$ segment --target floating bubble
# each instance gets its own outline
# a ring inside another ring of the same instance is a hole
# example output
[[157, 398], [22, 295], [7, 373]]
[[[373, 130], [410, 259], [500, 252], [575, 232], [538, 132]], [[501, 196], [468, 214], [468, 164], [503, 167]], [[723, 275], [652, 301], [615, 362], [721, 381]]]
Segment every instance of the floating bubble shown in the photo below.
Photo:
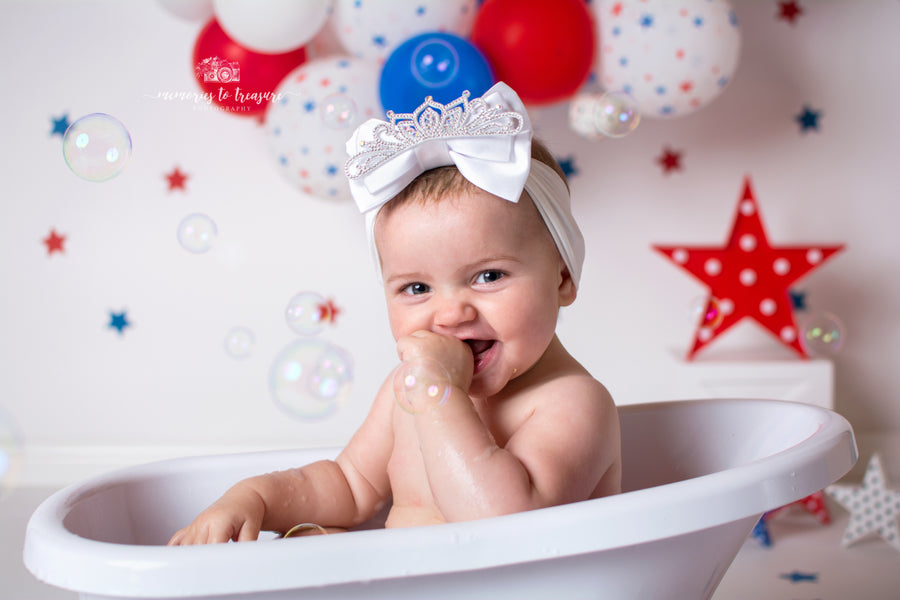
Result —
[[692, 323], [700, 327], [715, 329], [721, 324], [724, 318], [724, 311], [719, 300], [713, 297], [709, 297], [701, 296], [691, 301], [689, 315]]
[[189, 215], [182, 220], [178, 227], [177, 236], [179, 242], [184, 249], [197, 254], [204, 253], [210, 250], [217, 234], [217, 227], [215, 223], [211, 218], [204, 214], [196, 213]]
[[248, 357], [251, 353], [255, 342], [255, 337], [252, 331], [244, 327], [236, 327], [227, 332], [224, 342], [225, 351], [230, 356], [234, 358], [240, 359]]
[[578, 134], [589, 139], [598, 139], [603, 136], [597, 131], [594, 115], [597, 96], [588, 94], [579, 94], [570, 102], [568, 117], [570, 128]]
[[23, 449], [22, 439], [18, 429], [12, 419], [4, 410], [0, 407], [0, 500], [15, 488], [21, 468]]
[[460, 64], [460, 56], [456, 49], [447, 41], [436, 38], [429, 38], [421, 43], [413, 50], [411, 62], [411, 72], [418, 82], [427, 87], [442, 88], [454, 80], [459, 72]]
[[315, 338], [303, 338], [292, 342], [281, 351], [272, 364], [269, 377], [269, 384], [274, 402], [284, 411], [292, 416], [303, 419], [316, 419], [329, 416], [344, 404], [349, 395], [352, 379], [352, 361], [345, 351], [331, 344]]
[[633, 98], [625, 92], [612, 91], [604, 94], [598, 99], [595, 116], [597, 129], [600, 133], [609, 137], [622, 137], [632, 132], [638, 125], [640, 121], [640, 114]]
[[451, 388], [450, 375], [438, 361], [426, 358], [415, 358], [405, 362], [397, 368], [393, 380], [393, 389], [396, 402], [402, 409], [411, 414], [417, 414], [427, 412], [445, 404], [449, 396]]
[[356, 104], [353, 99], [346, 95], [337, 93], [327, 96], [323, 101], [320, 108], [322, 120], [326, 126], [336, 129], [346, 128], [355, 121], [357, 110]]
[[811, 316], [803, 323], [801, 339], [801, 343], [811, 356], [830, 356], [836, 354], [842, 347], [845, 337], [844, 326], [840, 319], [831, 313], [821, 312]]
[[121, 122], [109, 115], [101, 113], [94, 113], [80, 118], [70, 125], [63, 136], [63, 152], [65, 160], [71, 171], [83, 179], [94, 182], [106, 181], [118, 175], [124, 167], [131, 155], [132, 145], [130, 134]]
[[318, 334], [324, 327], [329, 315], [326, 301], [320, 294], [310, 291], [305, 291], [297, 294], [290, 299], [285, 310], [285, 317], [288, 324], [294, 332], [300, 335], [310, 336]]

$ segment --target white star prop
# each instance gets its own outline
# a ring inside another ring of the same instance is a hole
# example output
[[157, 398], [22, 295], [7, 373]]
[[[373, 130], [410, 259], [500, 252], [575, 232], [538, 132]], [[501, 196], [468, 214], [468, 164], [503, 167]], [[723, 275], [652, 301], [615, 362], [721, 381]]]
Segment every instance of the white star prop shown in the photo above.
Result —
[[897, 518], [900, 513], [900, 492], [888, 490], [880, 457], [876, 452], [871, 458], [865, 473], [862, 486], [842, 485], [837, 484], [829, 486], [825, 492], [851, 513], [848, 524], [841, 541], [843, 547], [849, 546], [871, 533], [876, 533], [900, 552], [900, 530], [898, 530]]

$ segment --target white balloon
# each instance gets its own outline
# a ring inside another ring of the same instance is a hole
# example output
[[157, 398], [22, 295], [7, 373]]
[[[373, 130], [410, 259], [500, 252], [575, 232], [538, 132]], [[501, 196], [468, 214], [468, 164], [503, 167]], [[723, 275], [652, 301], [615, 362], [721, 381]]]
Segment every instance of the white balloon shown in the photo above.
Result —
[[188, 21], [200, 21], [205, 22], [211, 18], [214, 14], [213, 5], [213, 0], [158, 0], [159, 4], [172, 14]]
[[341, 56], [320, 58], [308, 61], [288, 74], [276, 90], [276, 98], [271, 101], [266, 113], [265, 132], [269, 147], [283, 176], [303, 193], [334, 201], [350, 201], [350, 191], [343, 168], [347, 158], [345, 144], [358, 125], [371, 118], [385, 118], [379, 97], [380, 67], [377, 62]]
[[311, 40], [319, 31], [325, 23], [331, 11], [332, 0], [214, 0], [214, 9], [216, 17], [225, 32], [235, 41], [253, 51], [274, 54], [288, 52], [299, 48]]
[[608, 91], [625, 92], [633, 98], [642, 116], [667, 118], [686, 115], [706, 105], [720, 94], [734, 76], [739, 56], [741, 35], [735, 12], [728, 0], [709, 0], [702, 2], [676, 2], [672, 0], [653, 0], [635, 1], [599, 0], [594, 3], [599, 35], [597, 62], [601, 87]]

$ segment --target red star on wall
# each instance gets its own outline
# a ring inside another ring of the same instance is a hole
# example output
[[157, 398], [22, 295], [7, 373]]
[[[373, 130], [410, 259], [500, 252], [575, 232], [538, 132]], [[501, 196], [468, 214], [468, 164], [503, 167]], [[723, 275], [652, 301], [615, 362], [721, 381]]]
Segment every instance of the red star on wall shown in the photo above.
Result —
[[793, 1], [778, 2], [779, 10], [778, 19], [786, 21], [791, 25], [795, 24], [797, 17], [803, 14], [803, 10], [797, 1]]
[[46, 245], [48, 257], [55, 252], [64, 253], [64, 244], [66, 239], [66, 235], [60, 235], [52, 228], [47, 237], [41, 241]]
[[707, 312], [720, 312], [721, 319], [701, 322], [698, 326], [693, 344], [688, 354], [689, 359], [720, 335], [746, 317], [755, 320], [784, 344], [802, 356], [806, 356], [793, 314], [789, 287], [800, 278], [819, 266], [845, 246], [772, 246], [768, 241], [748, 177], [745, 181], [743, 193], [738, 203], [736, 218], [729, 239], [724, 247], [653, 245], [654, 249], [660, 252], [676, 264], [690, 273], [710, 288]]
[[180, 171], [180, 167], [176, 166], [171, 173], [165, 174], [165, 177], [168, 181], [168, 191], [172, 191], [178, 189], [186, 191], [185, 185], [188, 175]]
[[664, 174], [667, 174], [674, 170], [681, 171], [681, 152], [673, 150], [667, 147], [665, 147], [662, 155], [657, 158], [657, 161], [663, 169]]

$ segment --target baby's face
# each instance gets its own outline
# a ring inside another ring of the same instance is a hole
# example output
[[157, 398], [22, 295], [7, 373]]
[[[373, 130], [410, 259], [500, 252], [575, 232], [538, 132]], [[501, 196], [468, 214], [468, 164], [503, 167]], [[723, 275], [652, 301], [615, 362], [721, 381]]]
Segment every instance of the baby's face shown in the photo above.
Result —
[[475, 358], [475, 370], [470, 395], [488, 398], [503, 389], [509, 380], [528, 371], [541, 356], [554, 336], [559, 308], [574, 301], [575, 289], [551, 236], [533, 204], [525, 197], [516, 205], [479, 189], [461, 196], [424, 204], [409, 200], [386, 215], [379, 215], [374, 234], [381, 259], [390, 326], [395, 339], [422, 330], [455, 337], [470, 344]]

